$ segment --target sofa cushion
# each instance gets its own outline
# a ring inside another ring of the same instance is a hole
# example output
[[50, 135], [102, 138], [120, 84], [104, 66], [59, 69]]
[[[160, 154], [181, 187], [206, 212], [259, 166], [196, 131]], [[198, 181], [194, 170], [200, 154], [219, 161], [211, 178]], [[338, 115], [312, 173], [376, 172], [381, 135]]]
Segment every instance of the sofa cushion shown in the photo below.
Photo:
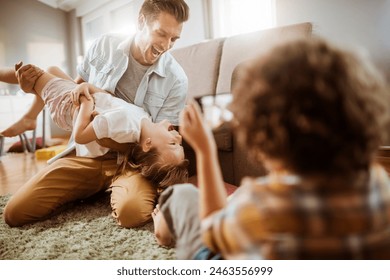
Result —
[[189, 84], [188, 89], [187, 101], [195, 97], [212, 94], [215, 92], [219, 69], [222, 46], [224, 39], [215, 39], [207, 41], [186, 47], [172, 50], [171, 53], [183, 68], [188, 77]]
[[239, 63], [252, 58], [265, 52], [270, 48], [283, 40], [287, 40], [297, 36], [310, 36], [312, 29], [312, 23], [301, 23], [299, 24], [291, 25], [243, 34], [238, 35], [226, 38], [223, 46], [220, 65], [219, 77], [217, 82], [216, 93], [229, 92], [231, 87], [231, 77], [233, 70]]
[[217, 128], [213, 129], [213, 134], [218, 150], [222, 151], [226, 151], [228, 152], [233, 150], [233, 142], [232, 131], [228, 123], [223, 123], [222, 125]]

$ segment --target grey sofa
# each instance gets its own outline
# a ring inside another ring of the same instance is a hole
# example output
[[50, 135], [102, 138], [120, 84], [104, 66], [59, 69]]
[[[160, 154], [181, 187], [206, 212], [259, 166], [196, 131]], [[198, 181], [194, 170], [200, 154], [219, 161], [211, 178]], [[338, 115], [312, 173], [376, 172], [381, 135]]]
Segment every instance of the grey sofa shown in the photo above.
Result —
[[[205, 95], [224, 93], [230, 91], [231, 77], [234, 68], [241, 62], [262, 54], [275, 44], [283, 40], [287, 40], [297, 36], [311, 36], [312, 32], [312, 24], [307, 22], [293, 25], [285, 26], [224, 38], [215, 39], [182, 48], [175, 49], [171, 51], [172, 54], [182, 66], [188, 77], [189, 81], [189, 85], [187, 101], [193, 98]], [[245, 148], [238, 145], [236, 140], [227, 126], [221, 128], [214, 133], [217, 144], [220, 163], [225, 182], [238, 186], [244, 176], [260, 176], [267, 173], [261, 164], [252, 162]], [[189, 146], [184, 144], [186, 156], [190, 161], [190, 175], [196, 175], [196, 160], [193, 152]]]

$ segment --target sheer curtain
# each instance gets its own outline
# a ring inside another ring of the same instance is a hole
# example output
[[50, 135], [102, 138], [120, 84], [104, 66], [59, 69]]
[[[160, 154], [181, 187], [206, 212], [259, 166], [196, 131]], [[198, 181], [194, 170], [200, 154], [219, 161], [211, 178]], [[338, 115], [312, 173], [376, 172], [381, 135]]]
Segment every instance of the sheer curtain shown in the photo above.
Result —
[[230, 36], [268, 28], [275, 27], [276, 23], [275, 6], [275, 0], [209, 0], [209, 6], [211, 10], [211, 23], [212, 21], [211, 33], [213, 38]]

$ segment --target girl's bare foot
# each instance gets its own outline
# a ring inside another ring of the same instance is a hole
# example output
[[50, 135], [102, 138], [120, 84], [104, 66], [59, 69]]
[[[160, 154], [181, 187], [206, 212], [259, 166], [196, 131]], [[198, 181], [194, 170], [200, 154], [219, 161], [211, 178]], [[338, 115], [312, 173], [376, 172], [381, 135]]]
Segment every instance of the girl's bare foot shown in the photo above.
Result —
[[165, 219], [159, 208], [159, 204], [158, 206], [157, 204], [153, 212], [151, 213], [154, 225], [154, 233], [158, 244], [162, 246], [172, 247], [174, 244], [174, 239], [168, 227]]
[[11, 137], [16, 136], [28, 130], [32, 130], [36, 128], [36, 124], [37, 120], [36, 119], [32, 119], [25, 116], [22, 117], [22, 118], [12, 125], [3, 131], [0, 132], [0, 135], [7, 137]]

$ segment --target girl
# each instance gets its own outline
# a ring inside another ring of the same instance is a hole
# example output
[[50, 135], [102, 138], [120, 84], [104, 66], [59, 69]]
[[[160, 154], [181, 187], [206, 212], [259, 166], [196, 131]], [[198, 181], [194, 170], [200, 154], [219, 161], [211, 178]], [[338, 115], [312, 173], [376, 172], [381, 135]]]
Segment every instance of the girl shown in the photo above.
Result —
[[[99, 88], [94, 88], [93, 99], [87, 99], [84, 95], [79, 98], [79, 105], [75, 105], [72, 99], [72, 91], [83, 84], [79, 85], [70, 80], [61, 78], [67, 75], [56, 67], [50, 67], [50, 74], [33, 65], [29, 65], [22, 70], [31, 74], [31, 81], [30, 88], [24, 88], [25, 91], [35, 94], [36, 99], [29, 111], [21, 120], [1, 133], [6, 136], [16, 132], [20, 133], [27, 129], [31, 129], [36, 122], [36, 118], [45, 104], [49, 109], [53, 121], [61, 128], [65, 130], [73, 130], [73, 134], [76, 145], [76, 155], [93, 158], [106, 154], [110, 149], [97, 144], [96, 140], [105, 138], [109, 138], [119, 143], [130, 143], [125, 161], [122, 165], [123, 173], [127, 167], [140, 171], [145, 177], [162, 188], [181, 181], [186, 180], [187, 174], [186, 168], [187, 162], [184, 157], [184, 152], [181, 144], [183, 139], [180, 135], [166, 119], [158, 123], [153, 123], [149, 115], [142, 108], [115, 97]], [[21, 63], [16, 65], [16, 72], [22, 67]]]

